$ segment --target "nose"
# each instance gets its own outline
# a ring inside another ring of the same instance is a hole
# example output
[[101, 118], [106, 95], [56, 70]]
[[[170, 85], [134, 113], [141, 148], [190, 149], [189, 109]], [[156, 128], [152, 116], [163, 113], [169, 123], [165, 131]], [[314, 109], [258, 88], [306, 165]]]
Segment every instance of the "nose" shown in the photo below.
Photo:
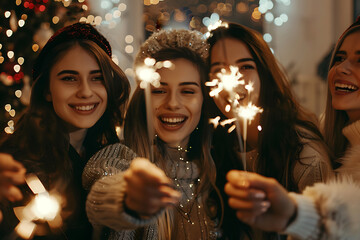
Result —
[[87, 80], [82, 79], [79, 83], [78, 87], [77, 96], [80, 98], [88, 98], [92, 96], [93, 94], [92, 88]]
[[347, 74], [345, 75], [351, 74], [351, 62], [348, 60], [346, 60], [342, 62], [337, 66], [337, 72], [341, 74]]
[[177, 93], [175, 92], [170, 92], [168, 98], [166, 99], [167, 101], [167, 105], [168, 109], [173, 110], [179, 109], [181, 105], [181, 101]]

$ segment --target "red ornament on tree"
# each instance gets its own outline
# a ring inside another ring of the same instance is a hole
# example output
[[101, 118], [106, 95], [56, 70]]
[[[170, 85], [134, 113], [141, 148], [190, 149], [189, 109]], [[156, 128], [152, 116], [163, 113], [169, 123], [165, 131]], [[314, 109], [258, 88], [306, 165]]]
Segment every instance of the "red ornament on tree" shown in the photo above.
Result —
[[23, 5], [24, 5], [25, 8], [33, 9], [36, 12], [44, 12], [46, 9], [46, 5], [48, 2], [48, 0], [25, 0]]

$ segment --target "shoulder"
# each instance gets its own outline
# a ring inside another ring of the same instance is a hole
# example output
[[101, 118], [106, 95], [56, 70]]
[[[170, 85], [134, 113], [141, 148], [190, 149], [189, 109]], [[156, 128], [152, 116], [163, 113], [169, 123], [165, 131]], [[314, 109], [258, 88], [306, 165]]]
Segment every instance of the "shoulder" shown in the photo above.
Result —
[[91, 157], [87, 163], [84, 169], [83, 176], [82, 174], [83, 185], [86, 189], [90, 188], [93, 183], [102, 176], [111, 175], [124, 171], [129, 168], [131, 162], [136, 156], [135, 152], [126, 146], [119, 143], [115, 143], [104, 148], [100, 150]]
[[309, 137], [300, 137], [303, 144], [302, 152], [300, 152], [299, 159], [295, 164], [294, 169], [294, 177], [299, 186], [299, 190], [301, 190], [307, 186], [312, 185], [316, 182], [324, 181], [332, 177], [333, 173], [332, 167], [326, 147], [324, 143], [320, 140], [312, 139], [310, 134]]
[[354, 145], [348, 149], [347, 150], [344, 156], [339, 161], [341, 162], [342, 166], [336, 170], [336, 171], [342, 175], [348, 175], [352, 176], [354, 180], [360, 183], [360, 145]]

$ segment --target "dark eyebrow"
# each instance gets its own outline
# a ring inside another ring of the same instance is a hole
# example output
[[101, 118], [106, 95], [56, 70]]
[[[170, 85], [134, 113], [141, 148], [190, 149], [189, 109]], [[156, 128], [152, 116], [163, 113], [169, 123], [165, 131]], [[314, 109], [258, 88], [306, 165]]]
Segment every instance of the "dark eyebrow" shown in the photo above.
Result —
[[[250, 61], [253, 61], [254, 63], [254, 59], [252, 58], [242, 58], [237, 60], [234, 62], [238, 63]], [[222, 65], [225, 63], [223, 62], [215, 62], [211, 64], [210, 67], [212, 67], [218, 65]]]
[[[193, 85], [200, 87], [200, 85], [196, 82], [182, 82], [178, 85], [182, 86]], [[160, 82], [161, 85], [165, 86], [169, 85], [165, 82]]]
[[336, 54], [341, 54], [346, 55], [346, 52], [344, 51], [337, 51]]
[[[56, 75], [59, 76], [63, 74], [68, 74], [77, 75], [78, 73], [77, 71], [71, 70], [65, 70], [61, 71]], [[90, 71], [90, 75], [91, 74], [101, 73], [101, 70], [94, 70]]]

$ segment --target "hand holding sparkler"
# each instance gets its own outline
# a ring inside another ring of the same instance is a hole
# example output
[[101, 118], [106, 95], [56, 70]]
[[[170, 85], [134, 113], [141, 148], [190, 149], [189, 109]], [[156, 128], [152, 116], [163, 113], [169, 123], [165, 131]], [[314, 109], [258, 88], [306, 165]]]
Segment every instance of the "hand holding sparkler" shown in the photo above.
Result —
[[236, 170], [232, 170], [227, 175], [228, 182], [225, 187], [225, 191], [229, 196], [229, 204], [236, 212], [238, 219], [254, 227], [267, 231], [283, 231], [296, 214], [296, 204], [294, 200], [282, 186], [275, 179], [264, 177], [255, 173], [245, 172]]
[[170, 205], [175, 204], [179, 201], [181, 194], [171, 187], [172, 181], [166, 175], [163, 170], [159, 168], [148, 160], [143, 158], [138, 158], [133, 160], [128, 170], [125, 172], [124, 177], [127, 186], [126, 191], [125, 203], [127, 207], [141, 216], [144, 217], [152, 216], [162, 209]]

